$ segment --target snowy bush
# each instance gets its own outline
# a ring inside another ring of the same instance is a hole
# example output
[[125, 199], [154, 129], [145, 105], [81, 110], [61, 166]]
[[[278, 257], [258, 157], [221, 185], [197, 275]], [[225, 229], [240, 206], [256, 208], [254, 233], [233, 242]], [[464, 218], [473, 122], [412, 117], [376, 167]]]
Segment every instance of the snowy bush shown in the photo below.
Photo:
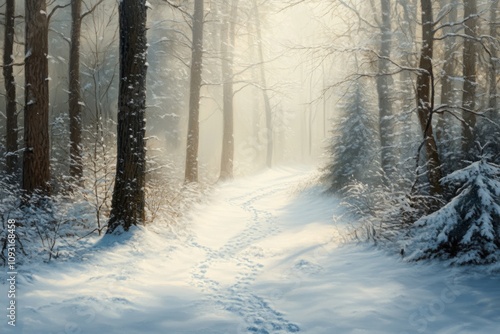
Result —
[[[348, 235], [344, 236], [348, 240], [370, 241], [376, 243], [391, 243], [398, 238], [400, 234], [406, 232], [412, 223], [422, 216], [422, 210], [418, 206], [414, 205], [414, 200], [403, 190], [395, 186], [375, 185], [370, 185], [359, 182], [355, 182], [343, 188], [343, 200], [341, 204], [346, 210], [346, 214], [351, 217], [355, 221], [348, 230]], [[344, 220], [344, 216], [339, 216], [338, 219]]]
[[323, 181], [328, 185], [330, 191], [339, 191], [350, 183], [355, 181], [359, 181], [365, 183], [375, 183], [380, 177], [377, 173], [379, 170], [378, 156], [379, 148], [374, 116], [369, 109], [368, 97], [366, 95], [366, 90], [360, 82], [356, 82], [351, 88], [351, 91], [347, 94], [345, 102], [341, 107], [343, 113], [341, 118], [334, 128], [328, 155], [329, 162], [324, 169]]
[[95, 215], [96, 226], [95, 229], [99, 235], [108, 228], [106, 224], [111, 208], [111, 201], [115, 175], [116, 163], [116, 157], [115, 134], [110, 131], [105, 131], [102, 129], [109, 128], [114, 125], [112, 119], [105, 122], [96, 123], [95, 128], [89, 127], [84, 130], [86, 138], [86, 145], [82, 145], [83, 162], [84, 166], [83, 169], [84, 173], [82, 186], [76, 189], [86, 201], [91, 205]]
[[[89, 204], [74, 196], [62, 195], [56, 195], [49, 197], [35, 194], [27, 201], [22, 201], [22, 192], [18, 187], [10, 185], [5, 187], [1, 192], [3, 198], [0, 204], [0, 214], [2, 218], [2, 228], [0, 232], [0, 242], [1, 246], [0, 257], [0, 265], [6, 265], [6, 254], [7, 231], [6, 224], [9, 219], [14, 219], [16, 223], [16, 263], [21, 264], [27, 263], [33, 260], [37, 262], [41, 260], [46, 261], [61, 257], [72, 257], [78, 247], [77, 242], [94, 226]], [[0, 182], [0, 186], [5, 185]]]
[[500, 166], [488, 162], [484, 156], [481, 160], [453, 173], [442, 179], [442, 183], [456, 190], [456, 195], [449, 203], [439, 210], [418, 220], [414, 225], [411, 232], [412, 236], [406, 246], [409, 252], [409, 260], [419, 260], [429, 258], [451, 259], [453, 264], [483, 264], [497, 262], [500, 258]]
[[[96, 203], [82, 195], [77, 187], [75, 191], [62, 194], [56, 194], [50, 197], [34, 195], [30, 198], [31, 203], [24, 203], [21, 199], [21, 190], [0, 180], [0, 255], [0, 266], [7, 264], [7, 221], [13, 218], [16, 222], [16, 262], [20, 265], [43, 261], [48, 262], [54, 260], [63, 261], [77, 256], [93, 245], [99, 238], [99, 227], [96, 215]], [[209, 188], [197, 184], [175, 187], [159, 182], [150, 182], [147, 191], [147, 211], [149, 222], [153, 222], [160, 227], [167, 227], [176, 232], [181, 228], [177, 223], [194, 203], [204, 197]], [[106, 227], [107, 216], [103, 215], [101, 229]]]

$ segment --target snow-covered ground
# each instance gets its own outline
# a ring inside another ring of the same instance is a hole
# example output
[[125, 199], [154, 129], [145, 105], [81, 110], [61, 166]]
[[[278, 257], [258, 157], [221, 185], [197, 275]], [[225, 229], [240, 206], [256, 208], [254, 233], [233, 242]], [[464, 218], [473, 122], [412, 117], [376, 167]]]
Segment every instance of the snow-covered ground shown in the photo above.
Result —
[[451, 269], [439, 264], [410, 264], [397, 257], [367, 245], [343, 243], [338, 236], [344, 226], [332, 225], [332, 216], [341, 214], [338, 200], [321, 194], [321, 189], [314, 187], [299, 192], [297, 184], [304, 183], [311, 175], [310, 170], [282, 168], [218, 186], [208, 201], [195, 207], [185, 220], [186, 228], [176, 234], [161, 226], [137, 229], [128, 236], [105, 238], [75, 260], [39, 265], [21, 270], [17, 281], [17, 324], [15, 328], [7, 325], [7, 287], [4, 280], [0, 287], [3, 315], [0, 333], [205, 333], [309, 333], [314, 334], [355, 333], [496, 333], [500, 331], [500, 277], [473, 273], [473, 269]]

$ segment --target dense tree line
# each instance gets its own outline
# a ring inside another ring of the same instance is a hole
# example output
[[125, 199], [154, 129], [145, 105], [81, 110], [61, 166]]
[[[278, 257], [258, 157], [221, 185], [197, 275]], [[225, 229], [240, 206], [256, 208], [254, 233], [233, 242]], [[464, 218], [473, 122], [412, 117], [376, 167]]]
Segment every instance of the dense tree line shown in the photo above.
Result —
[[[496, 215], [499, 199], [497, 187], [499, 155], [499, 126], [497, 98], [498, 72], [498, 1], [479, 1], [473, 0], [432, 2], [427, 0], [394, 2], [382, 0], [377, 4], [373, 2], [367, 3], [343, 2], [346, 11], [357, 13], [361, 26], [379, 27], [379, 31], [366, 28], [360, 47], [351, 49], [363, 65], [353, 64], [354, 72], [350, 77], [358, 85], [374, 81], [375, 89], [370, 93], [378, 98], [378, 107], [371, 110], [379, 116], [380, 149], [376, 143], [371, 144], [371, 152], [381, 152], [381, 158], [378, 173], [366, 169], [366, 173], [383, 176], [377, 181], [366, 182], [367, 175], [360, 176], [354, 167], [349, 175], [339, 174], [339, 166], [352, 165], [353, 155], [357, 156], [359, 169], [366, 166], [366, 145], [360, 141], [339, 139], [354, 132], [343, 119], [335, 131], [347, 134], [334, 133], [330, 153], [331, 162], [325, 170], [325, 178], [333, 189], [349, 197], [353, 182], [343, 181], [350, 177], [373, 188], [370, 196], [387, 202], [385, 209], [366, 207], [362, 212], [372, 216], [372, 222], [378, 221], [382, 230], [369, 236], [377, 238], [405, 226], [401, 235], [412, 236], [402, 244], [414, 245], [418, 239], [419, 255], [413, 255], [413, 259], [436, 256], [461, 258], [455, 263], [479, 263], [496, 261], [500, 227], [494, 218], [488, 218], [478, 227], [478, 216]], [[355, 95], [347, 94], [343, 98], [349, 100], [352, 121], [363, 116], [366, 104]], [[393, 36], [402, 35], [411, 40], [410, 56], [402, 58], [395, 56], [405, 54]], [[414, 105], [402, 105], [399, 91], [414, 95]], [[404, 198], [398, 197], [392, 188], [396, 185], [403, 185], [406, 189]], [[396, 144], [409, 140], [418, 144], [409, 150], [399, 150], [404, 146]], [[415, 161], [416, 168], [404, 169], [405, 161]], [[373, 130], [369, 125], [360, 125], [360, 134]], [[379, 185], [383, 185], [387, 194], [394, 193], [381, 199]], [[404, 112], [415, 117], [406, 118], [404, 123], [397, 121]], [[401, 219], [393, 220], [394, 214], [387, 214], [396, 207]], [[454, 203], [463, 206], [450, 214]], [[425, 248], [420, 238], [427, 235]], [[364, 41], [370, 38], [378, 42], [371, 44]], [[429, 237], [428, 229], [434, 229], [435, 234]], [[462, 194], [457, 196], [457, 186], [461, 187]], [[483, 192], [489, 196], [481, 197], [476, 192]], [[422, 228], [409, 228], [415, 223]], [[450, 185], [452, 178], [459, 184]], [[471, 161], [483, 161], [471, 166]], [[389, 218], [394, 224], [386, 224]], [[472, 181], [481, 176], [481, 181]], [[375, 61], [377, 66], [370, 65]]]
[[[43, 207], [57, 196], [83, 196], [95, 209], [99, 234], [108, 227], [101, 219], [109, 220], [110, 233], [146, 222], [149, 185], [165, 183], [165, 170], [180, 166], [179, 190], [205, 180], [207, 172], [202, 159], [210, 142], [221, 148], [210, 156], [219, 181], [232, 179], [238, 166], [238, 157], [245, 155], [256, 165], [271, 167], [285, 154], [277, 151], [290, 137], [285, 118], [293, 112], [300, 129], [296, 134], [303, 160], [311, 157], [319, 126], [325, 134], [328, 116], [340, 112], [333, 120], [328, 161], [324, 176], [330, 189], [348, 198], [364, 184], [371, 190], [362, 192], [387, 201], [387, 206], [367, 211], [375, 218], [388, 217], [398, 231], [409, 231], [414, 222], [452, 203], [457, 194], [445, 177], [469, 166], [472, 161], [486, 161], [493, 166], [499, 163], [498, 82], [498, 0], [321, 1], [283, 1], [277, 4], [266, 1], [141, 0], [43, 1], [26, 0], [22, 3], [6, 0], [2, 7], [4, 104], [1, 123], [5, 136], [0, 146], [2, 171], [9, 189], [21, 193], [19, 207]], [[276, 45], [265, 45], [270, 13], [285, 15], [298, 6], [315, 8], [322, 31], [315, 31], [313, 41], [287, 46], [299, 61], [301, 97], [308, 96], [294, 111], [283, 110], [277, 81], [287, 86], [286, 78], [271, 77], [285, 55], [271, 56]], [[250, 148], [237, 140], [239, 127], [251, 133]], [[216, 123], [219, 130], [203, 136], [204, 122]], [[498, 177], [489, 168], [480, 168], [488, 179]], [[161, 155], [147, 154], [147, 146], [154, 151], [163, 144]], [[206, 104], [212, 104], [213, 113], [203, 118]], [[242, 91], [253, 97], [236, 103]], [[240, 109], [252, 110], [246, 119]], [[321, 104], [323, 117], [316, 117]], [[342, 101], [333, 105], [332, 96]]]
[[[97, 231], [129, 230], [130, 226], [145, 223], [147, 180], [157, 174], [156, 169], [170, 168], [168, 158], [158, 162], [154, 156], [146, 157], [147, 129], [155, 134], [165, 133], [167, 145], [178, 153], [185, 134], [184, 184], [199, 182], [200, 101], [206, 93], [221, 101], [222, 127], [220, 166], [220, 180], [232, 179], [235, 155], [234, 132], [234, 96], [243, 90], [253, 89], [261, 92], [265, 102], [268, 146], [267, 165], [272, 165], [271, 103], [266, 84], [265, 53], [262, 43], [261, 20], [257, 2], [247, 3], [225, 0], [211, 2], [209, 9], [204, 0], [182, 1], [123, 1], [118, 3], [106, 0], [84, 1], [26, 1], [18, 6], [10, 0], [3, 5], [3, 78], [5, 90], [5, 121], [0, 126], [5, 132], [5, 139], [0, 146], [2, 173], [6, 176], [9, 189], [22, 195], [19, 205], [50, 209], [50, 200], [61, 195], [81, 196], [93, 203], [97, 216]], [[239, 52], [236, 44], [237, 34], [256, 33], [245, 47], [259, 54], [259, 60], [245, 59], [243, 51]], [[108, 226], [101, 223], [103, 212], [109, 215]], [[146, 13], [152, 8], [160, 8], [159, 12], [151, 11], [148, 19]], [[260, 76], [249, 76], [260, 67]], [[186, 118], [186, 130], [182, 128], [181, 118]], [[153, 41], [147, 42], [147, 33]], [[246, 23], [238, 28], [239, 21]]]

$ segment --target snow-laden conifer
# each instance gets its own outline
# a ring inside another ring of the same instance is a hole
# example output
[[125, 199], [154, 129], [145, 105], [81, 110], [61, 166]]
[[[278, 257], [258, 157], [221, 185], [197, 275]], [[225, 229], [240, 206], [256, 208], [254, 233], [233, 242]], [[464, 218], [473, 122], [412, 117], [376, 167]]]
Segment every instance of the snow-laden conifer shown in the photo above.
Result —
[[338, 191], [345, 187], [352, 181], [359, 181], [363, 183], [368, 183], [373, 181], [377, 170], [378, 162], [378, 138], [376, 130], [376, 121], [373, 114], [369, 110], [370, 105], [365, 87], [359, 82], [355, 82], [351, 87], [349, 92], [344, 98], [344, 102], [341, 106], [341, 110], [342, 114], [332, 132], [331, 144], [328, 150], [328, 163], [324, 170], [323, 179], [328, 186], [330, 191]]
[[452, 259], [453, 264], [481, 264], [497, 262], [500, 258], [500, 166], [489, 162], [486, 157], [482, 157], [480, 161], [475, 162], [466, 167], [451, 174], [441, 180], [442, 184], [456, 190], [456, 195], [446, 206], [430, 215], [423, 217], [416, 222], [412, 232], [413, 236], [408, 246], [410, 253], [409, 260], [416, 260], [432, 258]]

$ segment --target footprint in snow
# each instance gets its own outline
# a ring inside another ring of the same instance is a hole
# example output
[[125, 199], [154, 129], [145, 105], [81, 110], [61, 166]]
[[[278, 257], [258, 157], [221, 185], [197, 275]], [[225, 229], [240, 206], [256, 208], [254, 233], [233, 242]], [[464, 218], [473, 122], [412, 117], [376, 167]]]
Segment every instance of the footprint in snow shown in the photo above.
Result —
[[323, 269], [323, 267], [303, 259], [302, 259], [294, 265], [293, 268], [297, 270], [306, 274], [316, 274], [320, 273]]

